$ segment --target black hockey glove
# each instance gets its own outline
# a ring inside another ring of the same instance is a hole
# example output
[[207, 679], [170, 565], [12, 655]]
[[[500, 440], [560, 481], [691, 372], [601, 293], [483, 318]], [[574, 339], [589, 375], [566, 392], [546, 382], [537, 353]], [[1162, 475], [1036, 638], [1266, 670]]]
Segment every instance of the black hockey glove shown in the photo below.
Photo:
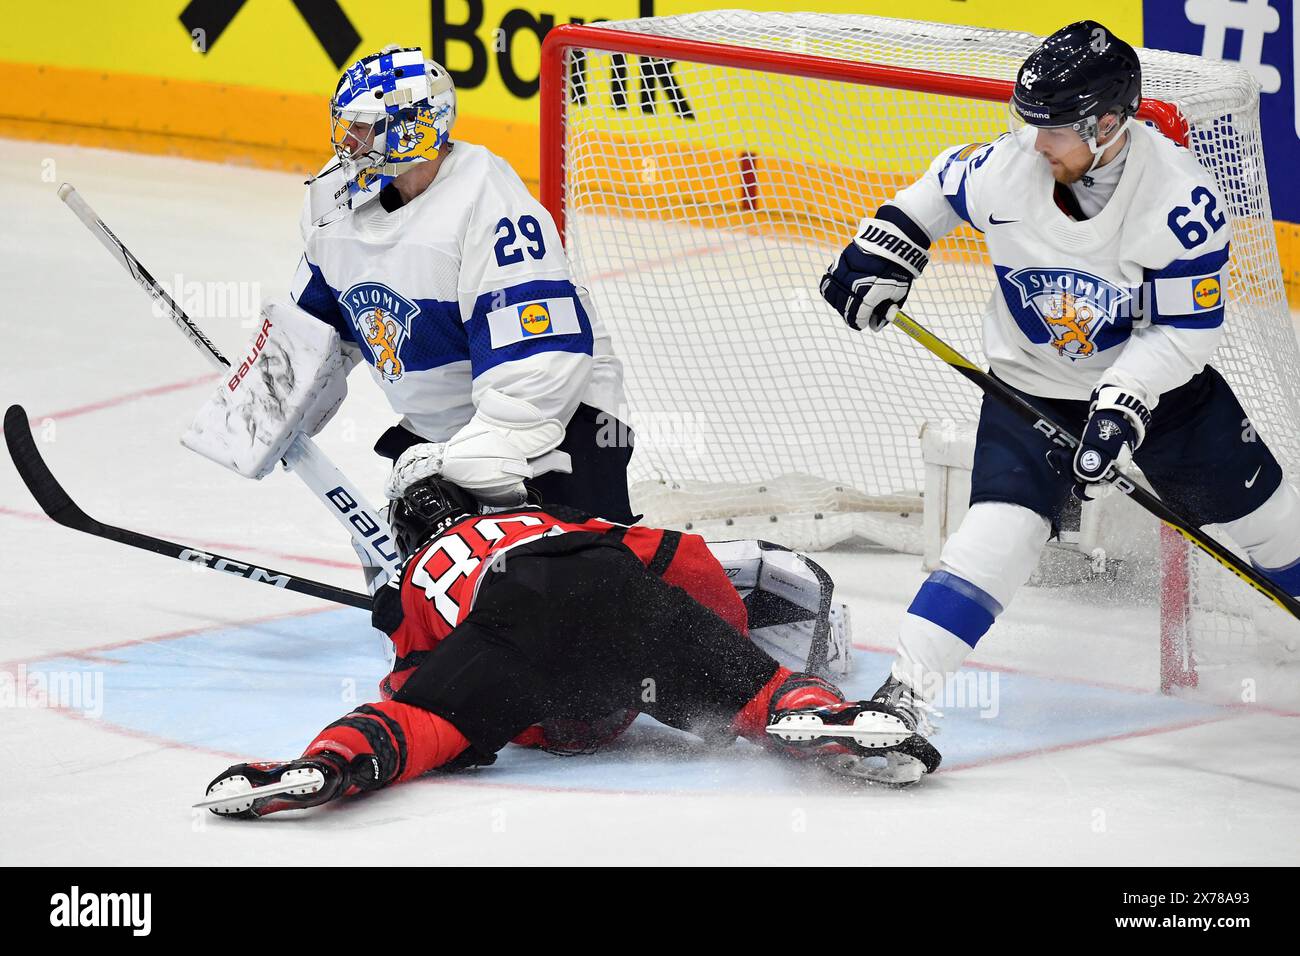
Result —
[[1073, 471], [1077, 482], [1072, 491], [1079, 500], [1093, 500], [1096, 483], [1109, 481], [1116, 476], [1116, 464], [1122, 465], [1141, 444], [1151, 417], [1150, 411], [1138, 398], [1114, 386], [1102, 386], [1094, 391], [1089, 417], [1073, 460]]
[[864, 220], [857, 236], [842, 252], [823, 277], [820, 284], [821, 294], [853, 329], [878, 331], [888, 323], [894, 309], [905, 304], [914, 279], [918, 277], [928, 261], [923, 231], [897, 209], [886, 206], [881, 209], [877, 217]]

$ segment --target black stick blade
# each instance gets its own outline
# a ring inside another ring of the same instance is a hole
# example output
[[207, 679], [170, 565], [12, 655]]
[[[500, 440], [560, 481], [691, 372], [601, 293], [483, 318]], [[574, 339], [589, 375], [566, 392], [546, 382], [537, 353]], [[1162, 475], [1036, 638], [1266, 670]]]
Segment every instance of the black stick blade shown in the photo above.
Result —
[[40, 454], [30, 427], [28, 415], [22, 406], [16, 404], [7, 408], [4, 419], [4, 434], [9, 453], [21, 478], [45, 514], [58, 523], [73, 528], [82, 528], [94, 522], [72, 500], [53, 475]]
[[27, 413], [20, 405], [7, 408], [4, 421], [5, 440], [10, 454], [23, 481], [46, 514], [61, 525], [125, 545], [216, 570], [260, 583], [332, 601], [347, 606], [370, 611], [372, 603], [369, 595], [306, 579], [199, 548], [106, 524], [90, 517], [75, 504], [54, 476], [42, 457], [32, 434]]

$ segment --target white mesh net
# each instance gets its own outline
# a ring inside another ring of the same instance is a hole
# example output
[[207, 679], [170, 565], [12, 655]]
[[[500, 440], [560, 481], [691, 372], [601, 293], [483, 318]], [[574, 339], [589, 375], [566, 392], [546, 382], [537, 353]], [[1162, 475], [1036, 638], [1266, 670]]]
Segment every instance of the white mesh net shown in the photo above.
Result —
[[[680, 44], [651, 57], [577, 49], [568, 52], [563, 157], [565, 235], [577, 280], [589, 287], [627, 365], [630, 421], [638, 432], [632, 465], [633, 503], [651, 522], [708, 529], [714, 521], [795, 547], [817, 548], [856, 533], [898, 548], [915, 549], [923, 474], [918, 433], [923, 422], [976, 419], [980, 392], [901, 334], [860, 335], [845, 328], [818, 295], [817, 281], [860, 219], [922, 173], [936, 153], [953, 144], [991, 140], [1006, 129], [1005, 94], [983, 100], [962, 89], [962, 77], [1011, 81], [1038, 36], [864, 16], [721, 11], [598, 24], [604, 29], [736, 48], [804, 54], [825, 59], [787, 71], [700, 62], [718, 56]], [[1281, 277], [1264, 172], [1256, 82], [1237, 65], [1142, 49], [1144, 95], [1175, 105], [1188, 123], [1188, 144], [1221, 185], [1233, 216], [1234, 238], [1225, 343], [1215, 361], [1290, 474], [1300, 466], [1300, 362]], [[971, 359], [983, 361], [979, 318], [995, 282], [978, 235], [965, 227], [937, 244], [907, 309]], [[1193, 607], [1213, 610], [1213, 638], [1236, 646], [1256, 639], [1246, 633], [1262, 602], [1219, 568], [1192, 561]], [[861, 63], [916, 72], [904, 84], [928, 86], [923, 93], [849, 78]]]

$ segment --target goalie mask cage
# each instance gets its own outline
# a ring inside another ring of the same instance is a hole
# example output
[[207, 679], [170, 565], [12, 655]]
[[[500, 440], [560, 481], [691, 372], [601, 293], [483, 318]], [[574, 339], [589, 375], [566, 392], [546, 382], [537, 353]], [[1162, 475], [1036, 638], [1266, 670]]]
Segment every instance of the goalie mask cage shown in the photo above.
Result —
[[[992, 140], [1005, 131], [1015, 71], [1041, 39], [1029, 34], [856, 15], [718, 11], [553, 29], [543, 44], [541, 79], [541, 196], [564, 236], [576, 282], [587, 286], [626, 366], [629, 405], [622, 417], [637, 431], [631, 470], [633, 507], [650, 521], [722, 537], [757, 536], [802, 549], [819, 548], [858, 533], [900, 550], [918, 551], [923, 471], [918, 434], [923, 423], [977, 419], [980, 391], [901, 334], [861, 334], [849, 331], [819, 296], [816, 283], [863, 217], [919, 176], [946, 146]], [[1284, 292], [1264, 171], [1256, 81], [1234, 64], [1142, 49], [1144, 100], [1138, 117], [1194, 151], [1227, 197], [1234, 231], [1224, 341], [1214, 361], [1236, 392], [1291, 477], [1300, 463], [1300, 359]], [[1295, 641], [1298, 625], [1166, 528], [1160, 530], [1161, 688], [1197, 684], [1198, 670], [1224, 661], [1270, 654], [1276, 638]], [[982, 363], [981, 316], [996, 281], [979, 235], [965, 226], [934, 245], [930, 265], [909, 296], [908, 310], [969, 357]]]

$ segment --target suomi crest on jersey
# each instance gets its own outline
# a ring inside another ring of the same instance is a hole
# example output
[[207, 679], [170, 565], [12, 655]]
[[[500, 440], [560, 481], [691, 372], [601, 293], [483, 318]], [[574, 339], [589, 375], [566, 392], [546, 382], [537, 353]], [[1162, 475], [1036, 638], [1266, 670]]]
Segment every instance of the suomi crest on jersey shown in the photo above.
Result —
[[1036, 344], [1053, 344], [1058, 355], [1071, 361], [1086, 359], [1127, 340], [1130, 332], [1132, 291], [1095, 275], [1077, 270], [1058, 268], [1027, 267], [1013, 271], [1000, 269], [1004, 296], [1009, 309], [1025, 335]]
[[402, 377], [405, 368], [399, 354], [409, 336], [412, 323], [420, 308], [380, 282], [364, 282], [352, 286], [339, 299], [354, 326], [371, 351], [375, 368], [386, 380], [395, 382]]

